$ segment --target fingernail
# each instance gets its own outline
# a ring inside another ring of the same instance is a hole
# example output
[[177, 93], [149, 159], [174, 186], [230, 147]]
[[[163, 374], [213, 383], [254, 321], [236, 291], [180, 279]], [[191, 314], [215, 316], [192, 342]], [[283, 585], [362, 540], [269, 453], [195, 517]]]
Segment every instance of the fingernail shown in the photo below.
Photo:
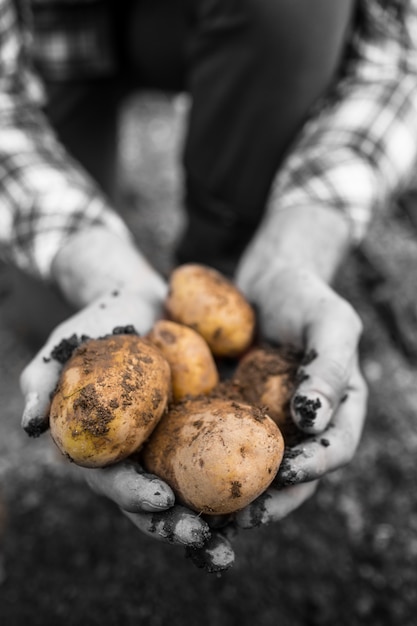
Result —
[[149, 495], [142, 494], [144, 499], [142, 503], [143, 510], [150, 512], [154, 512], [171, 508], [174, 505], [175, 497], [171, 489], [158, 481], [154, 480], [149, 484]]
[[294, 396], [292, 403], [292, 407], [293, 413], [299, 427], [304, 431], [314, 433], [318, 432], [324, 428], [330, 419], [332, 411], [330, 404], [327, 398], [323, 394], [310, 392], [303, 394], [299, 393]]
[[176, 523], [175, 532], [177, 538], [181, 543], [198, 548], [202, 547], [209, 539], [211, 535], [208, 525], [200, 519], [192, 516], [185, 516]]
[[220, 573], [230, 568], [233, 564], [235, 560], [235, 556], [233, 550], [228, 542], [224, 538], [214, 535], [204, 547], [200, 549], [187, 548], [186, 552], [186, 556], [191, 559], [194, 564], [199, 568], [204, 570], [209, 573]]

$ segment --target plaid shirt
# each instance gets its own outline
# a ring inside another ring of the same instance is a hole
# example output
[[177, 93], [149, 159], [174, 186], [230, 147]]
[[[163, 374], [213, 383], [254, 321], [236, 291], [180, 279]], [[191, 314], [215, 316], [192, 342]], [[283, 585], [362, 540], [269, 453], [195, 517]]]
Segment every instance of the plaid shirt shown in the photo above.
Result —
[[[378, 37], [366, 38], [364, 34], [355, 33], [351, 42], [354, 60], [350, 69], [335, 87], [334, 95], [312, 116], [301, 132], [283, 169], [278, 173], [272, 191], [270, 205], [265, 227], [272, 230], [274, 212], [296, 206], [319, 205], [342, 211], [350, 221], [353, 242], [359, 243], [365, 234], [374, 210], [378, 207], [388, 206], [391, 199], [415, 183], [417, 163], [417, 0], [404, 0], [407, 5], [404, 28], [394, 23]], [[369, 18], [377, 24], [387, 24], [383, 11], [374, 0], [368, 0]]]
[[[90, 9], [91, 20], [65, 21], [65, 31], [51, 19], [37, 24], [38, 39], [33, 42], [30, 26], [31, 17], [25, 7], [26, 0], [0, 0], [0, 245], [4, 257], [35, 275], [49, 280], [53, 257], [71, 233], [90, 225], [100, 224], [128, 238], [128, 230], [93, 182], [78, 164], [74, 163], [59, 143], [41, 112], [43, 97], [42, 85], [31, 67], [38, 66], [41, 72], [57, 77], [76, 75], [110, 75], [115, 69], [107, 24], [97, 0], [77, 0]], [[302, 205], [321, 204], [343, 212], [350, 219], [353, 240], [359, 241], [363, 236], [373, 210], [409, 184], [417, 157], [417, 0], [410, 0], [407, 8], [405, 34], [394, 24], [377, 37], [369, 38], [363, 33], [354, 33], [351, 44], [356, 61], [336, 86], [331, 97], [321, 104], [305, 125], [274, 182], [264, 223], [270, 233], [276, 211]], [[375, 0], [368, 0], [368, 7], [376, 21], [385, 21]], [[59, 0], [61, 7], [68, 3], [76, 4], [75, 0]], [[49, 0], [31, 0], [41, 5]]]
[[[32, 70], [32, 60], [41, 65], [46, 53], [51, 55], [57, 74], [68, 77], [73, 70], [78, 71], [80, 64], [92, 54], [84, 70], [92, 75], [103, 74], [112, 71], [112, 60], [109, 52], [105, 52], [104, 39], [97, 37], [91, 23], [76, 36], [74, 28], [69, 31], [73, 37], [66, 39], [63, 31], [52, 31], [51, 36], [40, 41], [35, 55], [29, 59], [29, 51], [34, 47], [30, 27], [31, 14], [27, 12], [26, 0], [0, 0], [0, 247], [3, 258], [14, 263], [25, 271], [47, 280], [51, 279], [51, 265], [54, 257], [69, 236], [80, 229], [93, 225], [102, 225], [125, 237], [130, 237], [127, 228], [90, 177], [70, 157], [59, 142], [42, 113], [44, 95], [41, 82]], [[95, 3], [89, 0], [81, 0], [93, 7]], [[46, 0], [33, 0], [40, 3]]]

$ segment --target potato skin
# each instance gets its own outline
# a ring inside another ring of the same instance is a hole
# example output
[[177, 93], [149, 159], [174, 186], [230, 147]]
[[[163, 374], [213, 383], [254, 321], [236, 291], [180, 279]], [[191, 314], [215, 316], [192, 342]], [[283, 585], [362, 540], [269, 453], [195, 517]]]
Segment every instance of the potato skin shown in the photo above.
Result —
[[191, 328], [168, 320], [158, 320], [146, 337], [160, 350], [167, 360], [171, 368], [173, 400], [177, 401], [189, 396], [196, 396], [209, 393], [219, 382], [219, 374], [213, 356], [207, 343], [202, 336]]
[[171, 274], [169, 285], [169, 292], [165, 303], [168, 314], [173, 321], [192, 327], [204, 337], [215, 357], [236, 357], [243, 353], [249, 346], [253, 339], [255, 324], [255, 312], [243, 295], [233, 283], [216, 270], [199, 264], [186, 264], [178, 267]]
[[302, 359], [302, 353], [293, 349], [267, 345], [254, 348], [242, 357], [232, 377], [245, 401], [256, 406], [263, 407], [279, 427], [287, 443], [298, 433], [291, 416], [290, 402], [299, 378], [299, 370]]
[[283, 438], [276, 424], [259, 409], [246, 404], [214, 397], [208, 397], [188, 400], [174, 405], [161, 420], [142, 449], [141, 454], [143, 464], [148, 471], [156, 474], [169, 484], [183, 504], [198, 512], [210, 515], [227, 514], [240, 510], [265, 491], [275, 477], [282, 459], [284, 448]]
[[103, 467], [124, 459], [138, 449], [157, 423], [166, 409], [170, 396], [170, 366], [157, 348], [135, 334], [110, 336], [102, 339], [91, 339], [80, 345], [63, 368], [58, 386], [52, 400], [50, 412], [50, 428], [52, 437], [60, 450], [76, 464], [87, 467]]

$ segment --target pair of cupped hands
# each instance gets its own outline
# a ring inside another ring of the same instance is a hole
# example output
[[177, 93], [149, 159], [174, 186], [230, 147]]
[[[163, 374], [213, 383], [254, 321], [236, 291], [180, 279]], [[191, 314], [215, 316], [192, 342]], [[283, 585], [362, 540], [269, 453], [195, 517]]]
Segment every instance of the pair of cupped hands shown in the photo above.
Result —
[[[269, 305], [258, 311], [261, 336], [264, 329], [268, 341], [300, 347], [307, 353], [315, 356], [305, 364], [291, 404], [293, 421], [307, 437], [286, 452], [278, 473], [268, 490], [243, 510], [226, 518], [200, 516], [178, 504], [170, 487], [156, 476], [148, 474], [132, 459], [101, 469], [77, 468], [94, 491], [111, 499], [140, 531], [153, 538], [184, 547], [196, 564], [212, 572], [226, 570], [234, 563], [233, 537], [239, 530], [277, 522], [296, 509], [314, 493], [321, 478], [349, 462], [355, 454], [360, 438], [366, 413], [367, 389], [358, 364], [358, 344], [361, 333], [361, 323], [353, 308], [322, 280], [310, 272], [299, 268], [287, 269], [273, 276], [269, 288]], [[133, 325], [139, 334], [145, 334], [162, 314], [166, 285], [157, 297], [148, 297], [131, 289], [121, 288], [100, 296], [54, 329], [46, 343], [21, 374], [21, 387], [25, 400], [22, 426], [30, 436], [37, 436], [48, 430], [48, 407], [62, 366], [49, 356], [55, 346], [72, 335], [98, 337], [110, 333], [115, 327]], [[304, 420], [299, 398], [312, 400], [317, 408], [315, 420]]]

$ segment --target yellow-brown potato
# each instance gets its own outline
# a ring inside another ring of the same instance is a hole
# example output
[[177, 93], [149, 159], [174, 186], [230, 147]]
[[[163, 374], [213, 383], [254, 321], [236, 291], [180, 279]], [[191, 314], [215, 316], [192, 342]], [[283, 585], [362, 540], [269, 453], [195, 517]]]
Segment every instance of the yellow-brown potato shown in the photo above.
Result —
[[70, 459], [81, 466], [90, 467], [102, 467], [124, 459], [138, 449], [153, 429], [166, 409], [170, 397], [171, 387], [169, 364], [158, 349], [145, 340], [133, 334], [127, 334], [89, 340], [79, 346], [64, 367], [51, 405], [50, 416], [51, 435], [60, 450]]
[[215, 357], [235, 357], [243, 353], [251, 344], [253, 337], [255, 325], [255, 317], [254, 310], [236, 286], [219, 272], [211, 268], [196, 264], [186, 264], [178, 267], [171, 274], [169, 286], [169, 291], [166, 301], [166, 309], [171, 319], [179, 323], [192, 327], [204, 337]]
[[240, 391], [246, 401], [257, 406], [263, 406], [271, 418], [277, 423], [284, 435], [287, 429], [293, 426], [290, 414], [290, 401], [296, 387], [297, 373], [301, 359], [301, 355], [293, 350], [271, 347], [259, 347], [251, 350], [241, 359], [233, 375], [233, 381], [239, 385]]
[[197, 512], [211, 515], [232, 513], [243, 508], [264, 492], [275, 477], [282, 459], [284, 449], [283, 438], [277, 425], [261, 410], [246, 404], [209, 396], [174, 404], [161, 420], [142, 449], [142, 461], [147, 470], [158, 475], [172, 487], [180, 502]]
[[151, 343], [158, 347], [167, 360], [171, 368], [173, 399], [177, 401], [189, 396], [195, 396], [208, 393], [219, 383], [219, 374], [212, 354], [207, 343], [202, 336], [191, 328], [168, 320], [158, 320], [147, 336]]

